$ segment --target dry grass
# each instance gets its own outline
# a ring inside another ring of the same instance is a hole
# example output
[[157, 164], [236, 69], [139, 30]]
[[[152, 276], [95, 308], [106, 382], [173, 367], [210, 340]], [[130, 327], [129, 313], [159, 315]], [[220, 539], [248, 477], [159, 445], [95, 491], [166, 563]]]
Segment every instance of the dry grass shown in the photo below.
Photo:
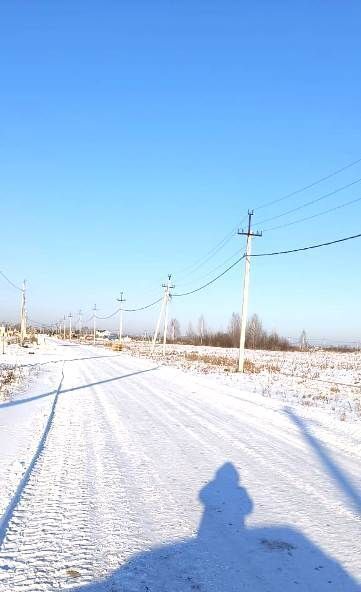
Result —
[[257, 364], [246, 358], [244, 364], [244, 369], [245, 373], [252, 374], [258, 374], [262, 372], [267, 372], [271, 374], [278, 373], [280, 372], [280, 367], [273, 363], [265, 363]]
[[81, 576], [80, 572], [72, 568], [70, 568], [65, 571], [67, 571], [67, 575], [73, 578], [77, 578]]
[[4, 367], [0, 369], [0, 400], [8, 399], [9, 394], [9, 387], [16, 381], [18, 377], [18, 373], [15, 367]]
[[[195, 352], [186, 352], [184, 356], [185, 360], [192, 362], [200, 362], [217, 367], [223, 367], [225, 371], [236, 371], [237, 365], [236, 360], [226, 356], [207, 354]], [[257, 364], [248, 359], [245, 359], [244, 368], [245, 373], [252, 374], [257, 374], [262, 372], [266, 372], [272, 374], [280, 372], [280, 367], [272, 362]]]
[[226, 356], [212, 355], [206, 354], [202, 354], [195, 352], [186, 352], [184, 358], [189, 361], [196, 362], [203, 362], [203, 363], [215, 366], [222, 366], [229, 369], [235, 369], [236, 367], [235, 361]]

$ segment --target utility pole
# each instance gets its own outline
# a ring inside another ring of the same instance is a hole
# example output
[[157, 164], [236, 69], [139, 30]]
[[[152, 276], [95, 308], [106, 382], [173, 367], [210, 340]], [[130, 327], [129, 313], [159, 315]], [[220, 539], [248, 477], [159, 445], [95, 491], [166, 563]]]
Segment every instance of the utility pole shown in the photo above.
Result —
[[171, 295], [170, 294], [170, 289], [175, 287], [175, 285], [174, 284], [170, 285], [171, 276], [169, 273], [167, 283], [162, 285], [165, 289], [165, 313], [164, 324], [163, 345], [163, 356], [165, 356], [166, 350], [166, 341], [168, 325], [168, 306], [170, 299]]
[[166, 344], [166, 340], [168, 317], [168, 304], [171, 296], [170, 289], [172, 289], [176, 286], [170, 284], [171, 276], [169, 273], [167, 283], [161, 285], [164, 289], [164, 294], [162, 302], [161, 308], [156, 327], [152, 343], [151, 354], [154, 354], [155, 346], [163, 314], [165, 310], [164, 319], [163, 348], [163, 355], [165, 355]]
[[70, 312], [68, 316], [69, 316], [69, 341], [71, 341], [72, 337], [72, 313]]
[[63, 319], [63, 338], [65, 341], [66, 337], [66, 317], [64, 314]]
[[78, 315], [78, 323], [79, 339], [79, 343], [81, 339], [82, 325], [82, 310], [79, 310]]
[[93, 318], [93, 345], [95, 345], [96, 341], [96, 313], [97, 309], [96, 304], [94, 304], [93, 311], [94, 311]]
[[245, 345], [245, 341], [247, 318], [248, 302], [249, 284], [250, 268], [251, 246], [251, 240], [253, 236], [262, 236], [262, 232], [251, 232], [251, 226], [252, 218], [254, 211], [252, 210], [248, 210], [248, 227], [247, 232], [243, 231], [238, 231], [238, 234], [247, 236], [245, 259], [245, 265], [243, 289], [243, 297], [240, 328], [240, 340], [239, 357], [238, 372], [244, 372]]
[[23, 281], [21, 304], [21, 312], [20, 333], [20, 341], [21, 345], [24, 345], [25, 338], [26, 336], [26, 280]]
[[126, 300], [127, 299], [123, 298], [123, 290], [121, 293], [120, 300], [118, 297], [117, 301], [121, 303], [120, 306], [121, 307], [119, 313], [120, 311], [119, 322], [119, 342], [121, 345], [122, 341], [122, 337], [123, 319], [123, 314], [122, 303], [126, 302]]

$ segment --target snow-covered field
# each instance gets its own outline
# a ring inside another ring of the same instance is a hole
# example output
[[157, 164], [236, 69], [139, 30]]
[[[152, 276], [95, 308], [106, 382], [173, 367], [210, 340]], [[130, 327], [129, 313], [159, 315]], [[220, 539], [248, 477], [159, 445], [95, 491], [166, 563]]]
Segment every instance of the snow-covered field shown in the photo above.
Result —
[[[294, 590], [305, 592], [353, 592], [361, 590], [361, 424], [353, 421], [340, 421], [329, 409], [299, 404], [299, 398], [265, 397], [257, 383], [264, 371], [244, 377], [221, 371], [207, 373], [182, 368], [182, 360], [171, 365], [124, 352], [114, 353], [103, 348], [51, 341], [31, 354], [14, 350], [12, 354], [23, 367], [24, 374], [0, 405], [0, 511], [0, 592], [75, 590], [82, 592], [274, 592]], [[357, 377], [357, 371], [344, 367], [344, 381]], [[330, 364], [321, 371], [335, 378]], [[271, 353], [267, 363], [274, 363]]]
[[[214, 380], [221, 380], [222, 384], [233, 384], [264, 396], [298, 403], [304, 406], [315, 406], [325, 408], [343, 421], [361, 421], [361, 352], [340, 353], [318, 350], [299, 352], [281, 352], [246, 350], [246, 375], [241, 375], [235, 372], [238, 355], [238, 349], [198, 346], [176, 345], [168, 344], [166, 358], [162, 357], [162, 347], [158, 345], [154, 358], [164, 364], [168, 364], [199, 374], [214, 374]], [[126, 351], [136, 356], [149, 356], [150, 343], [133, 341], [126, 344]]]

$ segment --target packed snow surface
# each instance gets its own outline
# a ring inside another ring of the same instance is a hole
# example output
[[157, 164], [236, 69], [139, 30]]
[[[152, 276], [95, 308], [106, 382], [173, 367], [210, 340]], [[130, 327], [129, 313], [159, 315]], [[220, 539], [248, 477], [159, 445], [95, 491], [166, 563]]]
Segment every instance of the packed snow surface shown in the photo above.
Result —
[[49, 340], [31, 356], [23, 351], [17, 363], [30, 371], [0, 404], [1, 455], [0, 488], [0, 592], [75, 590], [79, 592], [204, 592], [361, 591], [361, 436], [359, 424], [340, 421], [325, 409], [313, 409], [245, 389], [225, 376], [195, 374], [152, 360], [98, 348]]

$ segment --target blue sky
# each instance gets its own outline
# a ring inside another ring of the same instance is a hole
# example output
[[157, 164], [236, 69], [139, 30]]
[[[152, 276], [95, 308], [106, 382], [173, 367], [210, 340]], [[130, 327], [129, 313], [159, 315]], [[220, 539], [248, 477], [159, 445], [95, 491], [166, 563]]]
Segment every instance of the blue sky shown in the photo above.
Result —
[[[180, 273], [204, 255], [237, 225], [249, 208], [277, 198], [361, 157], [360, 3], [260, 1], [182, 1], [29, 2], [13, 0], [3, 3], [0, 27], [0, 114], [1, 268], [14, 282], [29, 281], [29, 317], [48, 322], [81, 308], [86, 314], [96, 301], [102, 315], [115, 310], [117, 293], [124, 289], [129, 307], [145, 304], [157, 297], [167, 273], [173, 273], [178, 292], [193, 288], [211, 277], [206, 274], [244, 246], [238, 235], [193, 274]], [[304, 328], [311, 337], [361, 338], [360, 290], [360, 241], [299, 255], [252, 260], [250, 313], [257, 312], [268, 328], [294, 337]], [[293, 248], [357, 233], [361, 228], [361, 202], [313, 220], [269, 232], [254, 241], [254, 252]], [[232, 312], [240, 310], [241, 268], [237, 268], [210, 288], [188, 298], [173, 300], [171, 313], [185, 327], [203, 313], [209, 326], [225, 327]], [[255, 213], [254, 222], [279, 214], [361, 177], [361, 163], [309, 190]], [[282, 219], [280, 223], [311, 215], [361, 196], [361, 183]], [[0, 319], [15, 319], [19, 313], [18, 294], [2, 281], [0, 287]], [[153, 328], [157, 310], [126, 316], [127, 329]]]

